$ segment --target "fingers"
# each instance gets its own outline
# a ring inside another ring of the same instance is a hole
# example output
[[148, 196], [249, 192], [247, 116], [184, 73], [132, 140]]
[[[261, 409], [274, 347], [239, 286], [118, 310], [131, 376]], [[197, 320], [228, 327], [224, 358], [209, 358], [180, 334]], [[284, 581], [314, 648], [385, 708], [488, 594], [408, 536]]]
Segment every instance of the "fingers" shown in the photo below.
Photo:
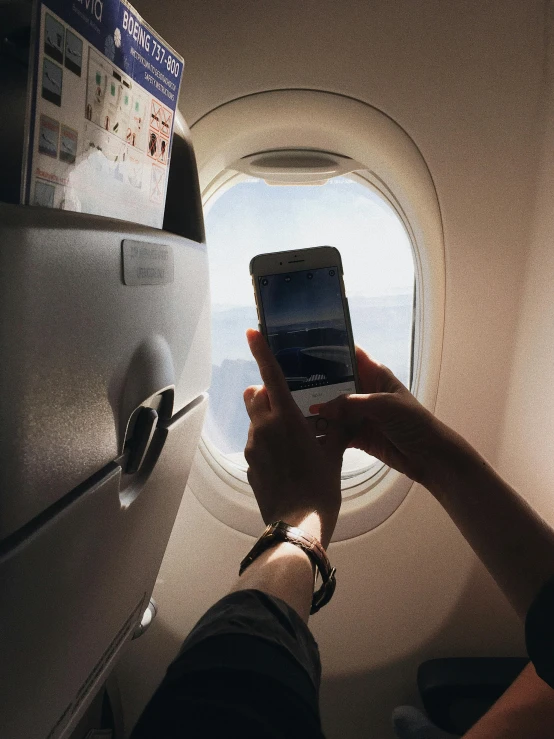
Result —
[[251, 352], [258, 365], [260, 373], [269, 397], [269, 401], [272, 406], [288, 406], [294, 402], [282, 371], [277, 361], [271, 351], [267, 342], [260, 332], [253, 329], [248, 329], [247, 334], [247, 338]]
[[360, 422], [365, 418], [380, 419], [386, 413], [390, 411], [391, 403], [393, 403], [393, 393], [383, 393], [342, 395], [327, 403], [310, 407], [310, 412], [316, 413], [330, 421], [340, 422], [348, 425], [352, 423]]
[[372, 358], [360, 347], [356, 345], [356, 359], [361, 388], [364, 393], [372, 393], [386, 391], [391, 392], [402, 385], [389, 368], [379, 363]]
[[330, 422], [327, 428], [326, 435], [318, 438], [319, 443], [325, 447], [325, 454], [336, 459], [341, 459], [349, 443], [350, 439], [346, 429], [344, 425], [334, 423]]
[[367, 362], [369, 366], [372, 366], [378, 369], [382, 366], [379, 362], [369, 355], [363, 348], [356, 344], [355, 347], [356, 359], [359, 363], [360, 361]]
[[[383, 367], [372, 358], [360, 347], [356, 345], [356, 359], [360, 380], [364, 386], [363, 391], [368, 392], [377, 389], [377, 384], [382, 368]], [[374, 386], [370, 388], [365, 385], [371, 385]]]
[[250, 386], [244, 391], [243, 396], [247, 412], [251, 421], [253, 422], [257, 420], [263, 415], [270, 411], [270, 404], [266, 389], [264, 386]]

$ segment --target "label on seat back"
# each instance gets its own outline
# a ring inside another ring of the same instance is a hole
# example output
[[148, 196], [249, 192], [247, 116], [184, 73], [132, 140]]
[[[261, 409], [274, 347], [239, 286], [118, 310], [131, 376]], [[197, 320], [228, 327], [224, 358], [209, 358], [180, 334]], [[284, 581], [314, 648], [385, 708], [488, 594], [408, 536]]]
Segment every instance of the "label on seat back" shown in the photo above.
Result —
[[123, 280], [126, 285], [160, 285], [169, 284], [174, 281], [174, 258], [172, 246], [132, 240], [122, 240]]
[[37, 5], [32, 83], [29, 90], [26, 158], [23, 175], [22, 203], [103, 215], [161, 228], [163, 224], [166, 190], [174, 123], [184, 62], [125, 0], [44, 0]]

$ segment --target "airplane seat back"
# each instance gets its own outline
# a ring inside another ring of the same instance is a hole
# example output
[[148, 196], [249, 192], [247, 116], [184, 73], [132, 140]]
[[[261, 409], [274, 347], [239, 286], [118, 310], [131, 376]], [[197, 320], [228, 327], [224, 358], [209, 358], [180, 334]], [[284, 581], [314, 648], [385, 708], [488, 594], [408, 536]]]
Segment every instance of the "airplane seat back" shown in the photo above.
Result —
[[195, 157], [184, 120], [176, 127], [168, 184], [163, 230], [90, 214], [19, 205], [28, 55], [28, 5], [21, 3], [0, 7], [0, 18], [7, 37], [0, 50], [0, 93], [9, 116], [0, 116], [0, 153], [6, 165], [0, 187], [0, 398], [0, 684], [0, 736], [4, 739], [68, 737], [106, 678], [147, 607], [186, 484], [203, 423], [210, 377], [208, 266]]
[[0, 117], [0, 153], [2, 164], [2, 177], [0, 177], [0, 202], [6, 203], [19, 204], [23, 163], [24, 143], [24, 125], [27, 102], [28, 63], [30, 39], [30, 8], [22, 2], [0, 6], [0, 17], [2, 21], [2, 32], [0, 36], [0, 52], [3, 67], [0, 71], [1, 88], [3, 97], [2, 109], [3, 113]]

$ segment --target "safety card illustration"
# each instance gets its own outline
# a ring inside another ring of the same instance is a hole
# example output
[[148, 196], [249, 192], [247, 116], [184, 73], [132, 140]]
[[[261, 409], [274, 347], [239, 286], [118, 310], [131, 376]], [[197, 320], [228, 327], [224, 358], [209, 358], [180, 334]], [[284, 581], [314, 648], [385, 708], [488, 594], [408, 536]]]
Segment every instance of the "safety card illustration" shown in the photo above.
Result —
[[183, 58], [167, 45], [125, 0], [47, 0], [38, 3], [33, 83], [30, 90], [28, 122], [29, 141], [25, 166], [22, 203], [113, 217], [162, 228], [174, 121], [184, 64]]

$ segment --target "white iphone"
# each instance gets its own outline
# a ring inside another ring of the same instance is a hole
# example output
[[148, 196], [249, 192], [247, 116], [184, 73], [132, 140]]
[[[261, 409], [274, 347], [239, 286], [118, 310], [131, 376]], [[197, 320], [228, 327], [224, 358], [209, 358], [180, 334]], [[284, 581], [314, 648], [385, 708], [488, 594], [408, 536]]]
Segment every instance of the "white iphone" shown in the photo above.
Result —
[[356, 393], [359, 387], [357, 375], [354, 344], [347, 301], [344, 288], [342, 263], [339, 251], [335, 247], [322, 246], [312, 248], [258, 255], [251, 260], [250, 267], [258, 312], [259, 326], [282, 369], [293, 397], [305, 417], [310, 417], [309, 406], [331, 400], [341, 394]]

